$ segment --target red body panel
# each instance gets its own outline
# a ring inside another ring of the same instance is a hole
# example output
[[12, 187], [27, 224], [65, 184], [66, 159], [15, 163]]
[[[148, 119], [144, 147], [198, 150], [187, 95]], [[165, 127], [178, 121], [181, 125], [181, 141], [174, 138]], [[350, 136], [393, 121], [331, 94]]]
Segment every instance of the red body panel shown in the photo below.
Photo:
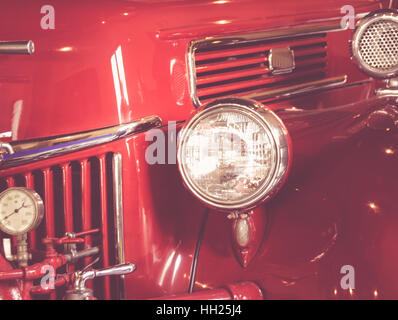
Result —
[[[350, 74], [349, 82], [364, 81], [357, 85], [330, 92], [320, 93], [270, 105], [275, 110], [293, 107], [313, 110], [301, 117], [288, 112], [278, 113], [292, 137], [293, 155], [292, 170], [284, 186], [274, 199], [254, 210], [256, 214], [265, 216], [259, 229], [265, 231], [257, 253], [245, 269], [235, 255], [231, 236], [231, 221], [222, 213], [210, 212], [204, 233], [194, 291], [220, 288], [232, 283], [250, 281], [257, 284], [266, 298], [277, 299], [349, 299], [398, 298], [398, 256], [396, 245], [398, 176], [396, 172], [398, 149], [397, 131], [375, 131], [367, 127], [367, 115], [390, 102], [372, 99], [375, 83], [359, 72], [349, 58], [348, 44], [328, 47], [332, 61], [329, 70], [330, 76]], [[41, 30], [40, 25], [42, 2], [28, 0], [0, 4], [0, 40], [34, 40], [37, 50], [32, 56], [0, 55], [0, 133], [11, 131], [13, 141], [66, 134], [111, 126], [152, 115], [161, 116], [164, 126], [170, 121], [184, 121], [195, 109], [189, 92], [186, 56], [189, 42], [195, 39], [293, 26], [310, 21], [335, 21], [341, 17], [340, 8], [347, 3], [343, 0], [311, 1], [270, 1], [248, 0], [208, 1], [52, 1], [55, 11], [55, 30]], [[149, 142], [145, 140], [145, 132], [112, 143], [48, 160], [0, 171], [0, 178], [87, 157], [96, 152], [116, 151], [123, 155], [123, 191], [125, 260], [137, 264], [137, 270], [126, 278], [126, 299], [162, 297], [187, 293], [195, 248], [206, 208], [184, 188], [176, 165], [149, 165], [144, 158]], [[353, 265], [356, 271], [356, 289], [352, 292], [340, 289], [341, 270], [342, 265]], [[364, 13], [383, 7], [382, 1], [352, 1], [358, 13]], [[0, 283], [0, 299], [15, 299], [19, 288], [13, 283]], [[235, 294], [229, 288], [205, 293], [198, 298], [227, 297]], [[329, 43], [347, 43], [351, 33], [329, 35]], [[257, 287], [243, 287], [241, 296], [260, 297]], [[48, 235], [53, 235], [54, 226], [49, 213], [46, 227]], [[6, 271], [11, 267], [0, 255], [0, 271]], [[66, 212], [72, 210], [71, 200], [66, 196], [64, 203]], [[83, 212], [90, 211], [90, 203], [82, 201]], [[102, 208], [106, 209], [106, 196], [101, 194]], [[70, 173], [65, 168], [63, 179], [70, 180]], [[340, 106], [348, 106], [345, 112], [338, 112]], [[69, 229], [73, 221], [67, 219], [66, 224]], [[108, 252], [107, 243], [103, 243], [103, 251]], [[48, 212], [53, 207], [51, 203], [46, 203]], [[99, 183], [106, 184], [105, 174]]]
[[[2, 115], [0, 121], [0, 133], [13, 131], [13, 139], [20, 140], [66, 134], [109, 126], [154, 114], [160, 116], [164, 122], [184, 120], [194, 109], [189, 95], [186, 68], [186, 54], [189, 41], [207, 36], [221, 35], [236, 32], [247, 32], [291, 26], [316, 19], [327, 21], [341, 16], [340, 8], [347, 3], [341, 0], [328, 0], [321, 5], [316, 1], [297, 2], [293, 0], [280, 2], [247, 0], [221, 1], [136, 1], [105, 0], [72, 2], [59, 0], [52, 2], [55, 12], [55, 29], [42, 30], [40, 23], [44, 14], [40, 13], [43, 2], [26, 0], [1, 4], [0, 16], [0, 40], [34, 40], [36, 52], [32, 56], [0, 55], [0, 102], [2, 106]], [[353, 1], [358, 13], [367, 12], [380, 7], [377, 1]], [[123, 62], [124, 72], [112, 66], [112, 58]], [[115, 86], [120, 92], [120, 99], [116, 95]], [[80, 121], [76, 121], [76, 114], [81, 114]], [[22, 107], [14, 105], [21, 100]]]

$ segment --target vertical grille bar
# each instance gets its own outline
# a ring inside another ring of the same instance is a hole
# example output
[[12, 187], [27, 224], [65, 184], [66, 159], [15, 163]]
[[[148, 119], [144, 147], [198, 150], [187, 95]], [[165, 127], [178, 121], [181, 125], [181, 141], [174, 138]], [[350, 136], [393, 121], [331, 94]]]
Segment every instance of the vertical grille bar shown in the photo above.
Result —
[[[5, 180], [7, 181], [7, 186], [8, 188], [16, 186], [15, 185], [15, 179], [13, 177], [9, 177]], [[13, 236], [11, 237], [12, 241], [12, 245], [15, 247], [17, 243], [16, 238], [17, 237]]]
[[73, 232], [73, 216], [72, 189], [71, 168], [69, 164], [70, 163], [67, 163], [62, 165], [63, 184], [64, 188], [64, 214], [65, 228], [65, 232]]
[[[92, 225], [91, 218], [91, 168], [90, 164], [87, 159], [80, 160], [81, 172], [81, 179], [82, 201], [81, 205], [82, 207], [82, 227], [83, 231], [90, 230]], [[87, 247], [91, 246], [91, 237], [86, 235], [85, 240], [85, 246]], [[85, 262], [86, 266], [89, 263], [90, 259], [86, 257]]]
[[[31, 172], [29, 172], [25, 174], [25, 177], [26, 187], [30, 189], [34, 190], [34, 183], [33, 176]], [[30, 248], [35, 249], [36, 247], [36, 232], [37, 231], [33, 230], [29, 233], [29, 242]]]
[[45, 206], [45, 212], [46, 232], [48, 237], [54, 237], [55, 235], [54, 216], [54, 204], [53, 181], [53, 174], [50, 168], [47, 168], [43, 170], [44, 176], [44, 184]]
[[[80, 163], [82, 173], [81, 178], [82, 200], [82, 226], [84, 231], [91, 229], [91, 200], [90, 202], [91, 196], [91, 168], [90, 164], [87, 159], [83, 159]], [[86, 236], [88, 242], [90, 237]], [[86, 243], [89, 244], [91, 243]]]
[[[82, 195], [81, 199], [82, 217], [82, 230], [85, 231], [92, 229], [91, 208], [91, 167], [90, 163], [87, 158], [80, 161], [81, 175], [81, 185]], [[90, 236], [85, 236], [85, 248], [90, 247], [92, 244]], [[84, 259], [84, 265], [88, 265], [92, 259], [88, 257]], [[91, 281], [87, 283], [87, 287], [92, 288], [93, 284]]]
[[[124, 248], [124, 236], [123, 213], [123, 209], [122, 168], [122, 155], [118, 153], [114, 153], [112, 161], [113, 169], [113, 180], [114, 186], [113, 190], [114, 194], [114, 212], [115, 238], [115, 243], [116, 263], [119, 264], [125, 263]], [[125, 276], [121, 274], [119, 281], [119, 299], [125, 299]]]
[[[101, 210], [101, 224], [102, 238], [103, 260], [103, 266], [105, 267], [109, 266], [109, 257], [108, 234], [108, 221], [107, 210], [108, 206], [107, 199], [107, 183], [106, 160], [106, 155], [104, 154], [99, 157], [100, 171], [100, 188]], [[110, 281], [109, 277], [104, 277], [104, 298], [108, 300], [110, 297]]]
[[13, 177], [9, 177], [6, 179], [8, 188], [16, 186], [15, 185], [15, 181]]
[[[45, 215], [46, 231], [47, 237], [55, 237], [54, 206], [54, 200], [53, 177], [53, 173], [50, 168], [46, 168], [43, 170], [44, 178], [44, 189]], [[56, 293], [54, 292], [50, 294], [50, 300], [56, 300]]]

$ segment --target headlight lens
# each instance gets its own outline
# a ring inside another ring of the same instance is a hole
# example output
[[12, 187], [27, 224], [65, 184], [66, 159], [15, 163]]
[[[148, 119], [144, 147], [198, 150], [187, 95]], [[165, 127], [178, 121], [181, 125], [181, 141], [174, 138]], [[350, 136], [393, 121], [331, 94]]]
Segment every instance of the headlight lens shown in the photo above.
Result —
[[257, 103], [249, 100], [229, 98], [213, 102], [191, 119], [183, 129], [179, 139], [178, 156], [179, 168], [185, 183], [196, 196], [207, 204], [215, 208], [228, 210], [249, 208], [265, 198], [279, 185], [287, 171], [289, 159], [288, 148], [288, 137], [285, 129], [280, 121], [273, 113]]

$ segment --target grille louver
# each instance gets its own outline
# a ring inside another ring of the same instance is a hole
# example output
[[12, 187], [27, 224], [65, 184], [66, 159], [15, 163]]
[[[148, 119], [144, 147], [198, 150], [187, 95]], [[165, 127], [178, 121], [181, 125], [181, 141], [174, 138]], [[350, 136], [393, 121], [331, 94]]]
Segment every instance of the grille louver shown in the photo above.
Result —
[[[319, 33], [310, 35], [289, 37], [269, 40], [259, 40], [241, 43], [238, 41], [234, 44], [225, 45], [219, 44], [215, 40], [211, 46], [194, 48], [194, 58], [195, 86], [197, 103], [203, 104], [215, 98], [233, 95], [244, 96], [253, 92], [269, 88], [273, 89], [302, 82], [304, 77], [308, 81], [325, 78], [327, 49], [326, 33]], [[268, 55], [270, 49], [288, 47], [294, 51], [296, 67], [292, 73], [281, 75], [273, 75], [269, 69]]]

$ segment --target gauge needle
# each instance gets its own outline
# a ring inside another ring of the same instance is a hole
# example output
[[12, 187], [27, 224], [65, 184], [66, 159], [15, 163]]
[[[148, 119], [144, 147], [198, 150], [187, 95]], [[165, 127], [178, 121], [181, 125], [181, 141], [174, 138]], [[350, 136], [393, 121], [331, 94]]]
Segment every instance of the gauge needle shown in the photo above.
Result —
[[[7, 219], [14, 214], [19, 212], [19, 210], [25, 207], [24, 204], [26, 202], [23, 202], [21, 207], [18, 207], [20, 208], [14, 210], [13, 212], [9, 214], [0, 221], [3, 221]], [[25, 206], [28, 207], [30, 206]]]

